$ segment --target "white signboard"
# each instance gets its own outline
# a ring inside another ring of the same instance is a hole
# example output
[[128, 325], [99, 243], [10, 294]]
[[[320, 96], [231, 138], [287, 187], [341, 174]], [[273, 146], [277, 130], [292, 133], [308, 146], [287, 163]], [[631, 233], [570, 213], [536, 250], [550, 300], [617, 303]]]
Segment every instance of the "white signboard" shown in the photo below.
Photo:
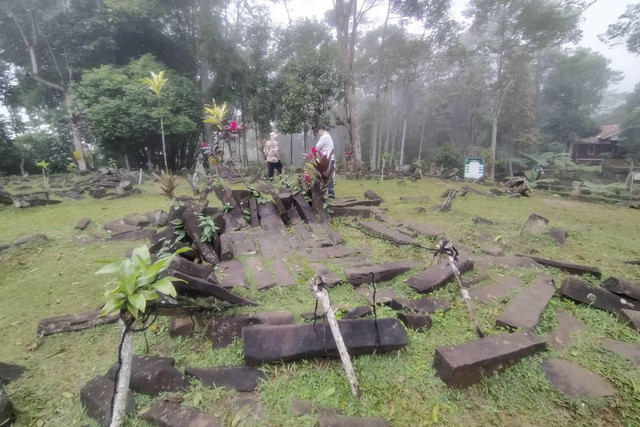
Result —
[[478, 179], [484, 176], [485, 163], [484, 159], [478, 158], [466, 158], [465, 161], [464, 179]]

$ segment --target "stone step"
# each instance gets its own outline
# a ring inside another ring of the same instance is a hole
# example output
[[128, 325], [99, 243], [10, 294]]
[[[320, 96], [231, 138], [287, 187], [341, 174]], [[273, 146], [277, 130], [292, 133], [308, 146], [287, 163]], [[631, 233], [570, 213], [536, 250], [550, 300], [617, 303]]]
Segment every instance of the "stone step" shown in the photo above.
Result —
[[617, 312], [622, 309], [631, 309], [636, 310], [640, 308], [630, 302], [626, 299], [618, 295], [612, 293], [606, 290], [592, 285], [576, 277], [570, 276], [565, 279], [559, 291], [560, 295], [564, 296], [577, 302], [583, 303], [606, 311]]
[[203, 368], [191, 367], [185, 369], [185, 375], [198, 378], [206, 387], [214, 388], [223, 387], [240, 392], [254, 391], [258, 387], [259, 381], [267, 377], [262, 371], [252, 367], [240, 366], [238, 367], [225, 367]]
[[244, 269], [244, 267], [240, 261], [235, 260], [231, 260], [220, 263], [219, 267], [222, 277], [221, 286], [227, 289], [237, 287], [248, 287], [248, 281]]
[[615, 353], [621, 357], [626, 359], [632, 362], [637, 365], [640, 365], [640, 345], [618, 341], [606, 338], [602, 342], [602, 347], [609, 351]]
[[500, 371], [526, 357], [546, 349], [546, 342], [542, 339], [529, 332], [520, 332], [512, 334], [498, 334], [453, 346], [440, 347], [436, 349], [434, 360], [434, 367], [438, 376], [450, 387], [465, 387], [480, 381], [483, 377], [491, 375], [495, 371]]
[[404, 273], [412, 268], [420, 265], [420, 263], [413, 261], [396, 261], [370, 266], [349, 269], [345, 271], [345, 275], [348, 281], [353, 285], [357, 285], [369, 283], [373, 280], [377, 283], [383, 281], [390, 280], [399, 275]]
[[602, 397], [615, 395], [616, 391], [608, 382], [598, 375], [578, 365], [562, 359], [550, 358], [544, 360], [541, 366], [542, 370], [553, 386], [567, 396], [576, 397]]
[[[419, 293], [427, 293], [444, 286], [454, 277], [453, 271], [447, 262], [443, 260], [436, 264], [432, 265], [422, 272], [406, 280], [405, 283]], [[457, 264], [458, 270], [462, 274], [473, 269], [474, 265], [472, 261], [467, 258], [460, 258]]]
[[[273, 363], [320, 357], [339, 357], [333, 336], [327, 323], [301, 324], [276, 326], [272, 325], [257, 325], [249, 326], [243, 329], [244, 353], [245, 362], [249, 365], [256, 365], [262, 363]], [[402, 324], [397, 319], [387, 318], [377, 319], [377, 328], [374, 319], [343, 320], [338, 322], [341, 333], [348, 351], [351, 356], [396, 350], [405, 347], [408, 342], [406, 330]]]
[[175, 402], [161, 399], [149, 409], [142, 414], [142, 418], [153, 425], [164, 427], [202, 426], [211, 427], [222, 427], [223, 425], [215, 416], [205, 413], [193, 407], [183, 406]]
[[544, 310], [554, 294], [556, 289], [554, 281], [552, 277], [547, 275], [539, 275], [533, 281], [529, 287], [519, 293], [510, 301], [505, 310], [496, 321], [496, 326], [512, 329], [522, 329], [531, 330], [537, 325]]
[[290, 270], [287, 264], [281, 259], [276, 259], [271, 265], [271, 269], [275, 277], [276, 282], [278, 286], [289, 286], [297, 284], [296, 280], [292, 277]]
[[266, 268], [262, 260], [256, 257], [246, 258], [246, 262], [253, 276], [258, 290], [262, 291], [270, 289], [276, 286], [276, 282], [272, 275]]
[[469, 290], [470, 298], [477, 299], [484, 303], [489, 303], [493, 301], [499, 300], [511, 294], [511, 292], [522, 287], [523, 283], [521, 279], [514, 277], [500, 277], [494, 283]]

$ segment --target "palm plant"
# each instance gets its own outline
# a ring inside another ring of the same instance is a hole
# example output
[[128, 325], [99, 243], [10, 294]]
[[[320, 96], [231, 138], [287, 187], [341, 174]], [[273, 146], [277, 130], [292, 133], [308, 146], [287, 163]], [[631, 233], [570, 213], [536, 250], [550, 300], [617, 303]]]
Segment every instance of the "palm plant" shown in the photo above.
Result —
[[[151, 90], [155, 93], [160, 102], [163, 87], [167, 83], [168, 79], [164, 78], [164, 70], [157, 73], [151, 72], [152, 78], [143, 78], [141, 83], [148, 85]], [[161, 130], [162, 145], [163, 149], [163, 154], [165, 166], [165, 170], [168, 171], [168, 164], [167, 160], [165, 140], [163, 124], [163, 118], [161, 114], [160, 118]]]

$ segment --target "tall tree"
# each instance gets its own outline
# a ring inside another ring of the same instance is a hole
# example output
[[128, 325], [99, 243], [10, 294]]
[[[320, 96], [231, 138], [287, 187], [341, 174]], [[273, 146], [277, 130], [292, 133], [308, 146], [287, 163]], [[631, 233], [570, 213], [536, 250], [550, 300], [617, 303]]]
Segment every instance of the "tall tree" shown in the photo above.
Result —
[[624, 14], [620, 15], [615, 23], [609, 25], [606, 33], [600, 37], [601, 39], [608, 42], [613, 45], [624, 42], [628, 51], [637, 55], [640, 54], [640, 3], [628, 5]]
[[[478, 52], [489, 61], [494, 72], [491, 84], [491, 91], [488, 115], [492, 122], [491, 149], [494, 160], [497, 144], [498, 122], [506, 96], [513, 82], [505, 72], [505, 65], [513, 55], [528, 55], [543, 48], [575, 40], [578, 36], [579, 7], [583, 4], [578, 0], [568, 0], [561, 2], [546, 0], [470, 0], [466, 14], [473, 17], [472, 31], [480, 37], [477, 47]], [[495, 166], [490, 171], [490, 178], [494, 180]]]

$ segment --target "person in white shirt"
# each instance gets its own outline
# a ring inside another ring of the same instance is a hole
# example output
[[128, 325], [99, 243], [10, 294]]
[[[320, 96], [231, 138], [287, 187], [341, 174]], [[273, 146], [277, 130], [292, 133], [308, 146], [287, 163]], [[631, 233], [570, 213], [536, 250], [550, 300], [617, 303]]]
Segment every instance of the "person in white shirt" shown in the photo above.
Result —
[[280, 160], [279, 145], [278, 146], [277, 136], [278, 136], [276, 132], [271, 132], [269, 141], [267, 141], [264, 147], [264, 153], [266, 157], [267, 163], [267, 170], [269, 179], [273, 178], [274, 174], [274, 169], [276, 169], [281, 176], [282, 172], [282, 164]]
[[321, 124], [317, 126], [317, 131], [320, 137], [316, 145], [315, 144], [316, 151], [321, 151], [325, 156], [330, 157], [331, 162], [334, 172], [328, 184], [328, 188], [329, 198], [335, 198], [334, 186], [334, 182], [333, 177], [335, 174], [335, 161], [334, 144], [332, 139], [325, 125]]

